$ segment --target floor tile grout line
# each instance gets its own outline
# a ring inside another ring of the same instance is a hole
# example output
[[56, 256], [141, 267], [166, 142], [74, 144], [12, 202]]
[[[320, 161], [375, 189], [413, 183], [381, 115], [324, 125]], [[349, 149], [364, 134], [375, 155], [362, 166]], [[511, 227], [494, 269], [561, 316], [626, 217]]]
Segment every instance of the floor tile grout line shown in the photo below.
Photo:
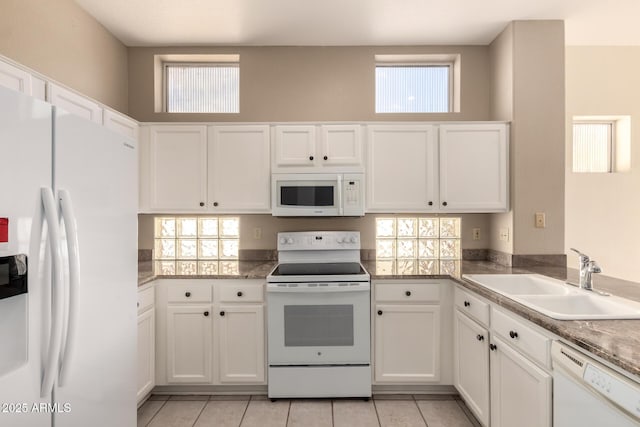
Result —
[[195, 427], [204, 410], [208, 404], [209, 400], [205, 400], [207, 401], [201, 401], [205, 403], [204, 404], [195, 420], [194, 421], [191, 427]]
[[332, 398], [331, 403], [331, 426], [334, 427], [335, 427], [334, 407], [334, 401]]
[[[161, 405], [158, 409], [146, 424], [145, 427], [150, 425], [153, 420], [166, 404], [167, 401], [163, 401], [162, 405]], [[146, 402], [145, 403], [146, 405]]]
[[475, 416], [468, 407], [464, 401], [464, 400], [461, 399], [456, 401], [459, 407], [465, 415], [473, 427], [477, 426], [481, 426], [480, 422], [475, 417]]
[[289, 400], [287, 411], [287, 418], [285, 424], [285, 426], [288, 426], [290, 413], [291, 407], [291, 400]]
[[413, 395], [414, 401], [414, 403], [418, 411], [418, 412], [423, 420], [426, 427], [429, 427], [429, 425], [423, 413], [418, 404], [418, 402], [415, 398], [415, 395]]
[[238, 427], [240, 427], [242, 424], [251, 401], [253, 396], [251, 394], [249, 397], [249, 400], [246, 401], [246, 403], [242, 416], [238, 425]]
[[374, 399], [373, 398], [371, 399], [374, 407], [374, 411], [375, 411], [378, 422], [378, 427], [382, 427], [382, 422], [381, 424], [380, 417], [378, 411], [377, 406]]

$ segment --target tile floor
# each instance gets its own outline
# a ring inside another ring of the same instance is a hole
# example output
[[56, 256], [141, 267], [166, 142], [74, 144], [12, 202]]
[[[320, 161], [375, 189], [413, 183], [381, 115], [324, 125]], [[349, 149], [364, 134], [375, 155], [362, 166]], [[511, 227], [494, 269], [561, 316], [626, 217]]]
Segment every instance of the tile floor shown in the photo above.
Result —
[[283, 399], [272, 402], [264, 396], [166, 396], [154, 395], [138, 409], [138, 427], [247, 427], [251, 426], [262, 427], [376, 427], [481, 427], [458, 396], [410, 395], [378, 395], [369, 401], [352, 399], [294, 400]]

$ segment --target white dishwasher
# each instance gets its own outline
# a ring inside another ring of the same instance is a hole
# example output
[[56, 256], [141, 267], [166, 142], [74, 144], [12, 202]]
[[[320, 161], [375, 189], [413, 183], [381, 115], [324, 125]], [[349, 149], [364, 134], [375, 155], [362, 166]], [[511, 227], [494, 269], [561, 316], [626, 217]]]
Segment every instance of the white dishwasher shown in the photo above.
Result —
[[576, 350], [558, 341], [554, 341], [552, 345], [553, 379], [554, 427], [640, 427], [640, 384], [603, 365], [584, 353]]

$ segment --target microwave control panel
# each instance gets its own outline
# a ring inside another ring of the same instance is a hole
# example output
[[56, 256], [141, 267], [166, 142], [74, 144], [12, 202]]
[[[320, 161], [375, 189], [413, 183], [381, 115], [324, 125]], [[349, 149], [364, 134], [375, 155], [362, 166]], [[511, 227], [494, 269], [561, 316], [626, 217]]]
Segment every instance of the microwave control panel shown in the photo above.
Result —
[[343, 177], [343, 205], [344, 215], [349, 216], [360, 216], [364, 215], [364, 185], [362, 179], [362, 174], [357, 174], [351, 175], [346, 173]]

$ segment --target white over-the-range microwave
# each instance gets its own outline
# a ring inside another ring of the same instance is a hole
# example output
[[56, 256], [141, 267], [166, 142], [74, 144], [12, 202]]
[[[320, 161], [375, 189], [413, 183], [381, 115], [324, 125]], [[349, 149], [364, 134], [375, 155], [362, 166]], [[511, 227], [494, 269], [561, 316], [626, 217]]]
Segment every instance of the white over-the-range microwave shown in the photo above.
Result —
[[297, 173], [295, 174], [272, 174], [272, 216], [364, 216], [364, 173]]

